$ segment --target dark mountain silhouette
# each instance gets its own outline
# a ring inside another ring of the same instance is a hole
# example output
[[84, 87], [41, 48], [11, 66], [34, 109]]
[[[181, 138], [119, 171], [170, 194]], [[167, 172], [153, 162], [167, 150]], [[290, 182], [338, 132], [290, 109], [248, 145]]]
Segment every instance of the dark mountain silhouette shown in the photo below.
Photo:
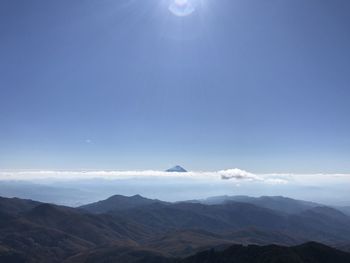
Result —
[[152, 204], [161, 203], [166, 203], [161, 201], [145, 198], [139, 195], [136, 195], [129, 197], [124, 196], [120, 195], [115, 195], [105, 200], [104, 200], [94, 203], [82, 206], [80, 208], [89, 212], [94, 213], [105, 213], [111, 211], [115, 211], [122, 210], [131, 209]]
[[261, 246], [251, 245], [247, 246], [237, 245], [231, 246], [223, 250], [215, 250], [213, 249], [204, 251], [183, 259], [175, 258], [170, 258], [153, 251], [142, 249], [138, 250], [127, 248], [114, 247], [98, 249], [72, 257], [64, 262], [67, 263], [81, 263], [85, 262], [94, 263], [104, 262], [109, 263], [117, 262], [130, 263], [346, 263], [350, 262], [350, 254], [314, 242], [310, 242], [302, 245], [292, 247], [276, 246], [278, 245]]
[[350, 216], [350, 206], [347, 206], [343, 207], [337, 207], [335, 208], [341, 211], [345, 214], [349, 216]]
[[[33, 223], [64, 232], [75, 236], [96, 245], [117, 242], [135, 243], [129, 238], [133, 236], [133, 232], [138, 230], [137, 226], [128, 224], [127, 222], [121, 219], [107, 215], [100, 215], [98, 216], [91, 214], [82, 213], [76, 209], [47, 204], [43, 204], [36, 207], [21, 217]], [[143, 235], [141, 231], [137, 232], [137, 236]]]
[[188, 171], [186, 170], [182, 167], [178, 165], [175, 166], [166, 170], [166, 172], [177, 172], [184, 173]]
[[[188, 229], [198, 229], [217, 234], [222, 236], [224, 240], [228, 239], [235, 242], [237, 238], [227, 237], [228, 233], [232, 233], [237, 231], [251, 229], [259, 230], [265, 235], [256, 239], [251, 238], [252, 235], [247, 233], [246, 240], [250, 240], [251, 243], [264, 244], [272, 243], [288, 245], [293, 245], [307, 241], [314, 240], [329, 244], [342, 243], [349, 244], [350, 230], [350, 218], [339, 211], [328, 207], [314, 207], [302, 210], [296, 209], [294, 203], [301, 202], [288, 199], [288, 203], [292, 203], [294, 208], [290, 209], [288, 213], [263, 207], [248, 203], [241, 203], [232, 201], [217, 205], [206, 205], [198, 203], [185, 202], [177, 203], [164, 203], [158, 202], [148, 205], [140, 206], [136, 209], [112, 210], [108, 212], [110, 215], [123, 217], [134, 223], [152, 231], [159, 235], [165, 232]], [[284, 198], [280, 198], [282, 205], [286, 203]], [[299, 212], [291, 213], [291, 209], [295, 209]], [[275, 235], [266, 235], [266, 233], [275, 233]], [[262, 240], [270, 242], [263, 243]]]
[[[165, 231], [177, 236], [180, 230], [196, 229], [216, 234], [220, 236], [218, 244], [226, 243], [227, 241], [248, 244], [272, 244], [295, 245], [304, 242], [314, 240], [328, 244], [344, 247], [348, 247], [350, 234], [349, 230], [350, 218], [337, 210], [328, 207], [316, 206], [318, 204], [281, 197], [263, 197], [258, 199], [258, 204], [263, 203], [260, 201], [273, 199], [273, 203], [276, 210], [267, 208], [252, 204], [234, 202], [230, 201], [217, 205], [206, 205], [188, 202], [174, 203], [166, 203], [158, 202], [145, 206], [140, 206], [136, 209], [128, 209], [121, 211], [108, 211], [112, 215], [119, 215], [145, 228], [162, 237]], [[191, 248], [196, 249], [204, 244], [197, 241], [197, 246], [189, 237], [188, 242]], [[174, 255], [183, 249], [173, 250], [169, 252]], [[213, 240], [210, 236], [206, 240]]]
[[217, 196], [215, 197], [211, 197], [203, 200], [193, 201], [205, 204], [222, 204], [233, 201], [236, 202], [248, 203], [267, 208], [291, 214], [301, 212], [306, 210], [318, 206], [322, 205], [312, 202], [310, 202], [288, 198], [281, 196], [263, 196], [258, 198], [246, 196]]
[[[90, 262], [102, 255], [111, 255], [107, 258], [121, 257], [126, 262], [165, 262], [172, 261], [176, 257], [181, 258], [203, 250], [220, 247], [224, 248], [234, 244], [251, 244], [262, 245], [275, 244], [289, 246], [297, 245], [310, 241], [316, 241], [347, 250], [350, 246], [350, 218], [338, 210], [324, 206], [314, 207], [293, 214], [258, 206], [253, 204], [231, 201], [216, 205], [209, 205], [188, 202], [170, 203], [144, 198], [140, 196], [127, 197], [119, 196], [114, 196], [106, 200], [79, 208], [73, 208], [48, 204], [27, 200], [0, 198], [0, 256], [1, 262], [56, 262], [61, 262], [65, 260], [77, 260], [72, 262], [86, 262], [83, 258], [89, 258]], [[114, 262], [109, 260], [100, 262]]]
[[247, 227], [254, 226], [268, 229], [285, 228], [285, 215], [279, 213], [272, 210], [258, 207], [250, 204], [236, 203], [230, 203], [222, 205], [215, 205], [211, 206], [200, 204], [184, 203], [166, 204], [156, 204], [135, 209], [113, 212], [112, 210], [110, 214], [117, 214], [127, 218], [141, 225], [154, 227], [157, 231], [166, 231], [180, 229], [200, 229], [216, 233], [227, 233], [228, 228], [232, 231]]
[[181, 263], [336, 263], [346, 263], [350, 262], [350, 254], [316, 243], [311, 242], [299, 246], [291, 247], [285, 247], [273, 245], [267, 246], [260, 246], [251, 245], [246, 247], [239, 245], [233, 246], [223, 251], [217, 251], [211, 250], [199, 253], [181, 261]]
[[178, 259], [167, 257], [159, 252], [143, 248], [124, 247], [112, 246], [114, 247], [99, 248], [78, 254], [65, 260], [64, 263], [100, 263], [100, 262], [107, 263], [114, 263], [118, 262], [123, 263], [177, 263]]
[[0, 246], [0, 262], [9, 263], [25, 262], [25, 255], [11, 249], [5, 248], [7, 247]]
[[33, 208], [41, 204], [42, 203], [30, 200], [26, 200], [17, 198], [6, 198], [0, 197], [0, 212], [6, 213], [9, 214], [16, 214], [28, 211]]

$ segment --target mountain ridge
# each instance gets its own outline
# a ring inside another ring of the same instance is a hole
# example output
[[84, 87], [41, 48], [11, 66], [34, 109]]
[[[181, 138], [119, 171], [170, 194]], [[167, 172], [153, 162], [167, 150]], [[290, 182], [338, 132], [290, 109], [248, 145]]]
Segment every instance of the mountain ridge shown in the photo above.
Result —
[[116, 211], [136, 208], [139, 207], [153, 204], [158, 203], [162, 203], [164, 204], [168, 202], [166, 202], [155, 199], [150, 199], [143, 197], [140, 195], [134, 195], [129, 197], [120, 195], [114, 195], [104, 200], [103, 200], [93, 203], [81, 206], [79, 208], [89, 212], [96, 213], [105, 213], [111, 211]]
[[[116, 195], [96, 203], [93, 211], [89, 212], [85, 207], [74, 208], [26, 200], [0, 198], [0, 256], [19, 258], [24, 254], [34, 262], [59, 262], [78, 255], [86, 256], [85, 252], [97, 250], [96, 253], [101, 253], [100, 248], [108, 254], [116, 253], [112, 247], [127, 247], [131, 250], [129, 255], [132, 259], [135, 251], [144, 250], [149, 251], [140, 253], [146, 257], [151, 250], [150, 258], [155, 258], [152, 251], [161, 252], [162, 257], [156, 256], [157, 260], [166, 260], [178, 257], [186, 257], [203, 250], [220, 247], [225, 248], [233, 244], [254, 244], [259, 246], [273, 244], [287, 246], [299, 245], [309, 241], [315, 241], [346, 250], [350, 249], [350, 217], [335, 209], [326, 207], [315, 207], [299, 213], [291, 214], [253, 204], [230, 201], [222, 204], [209, 205], [190, 202], [169, 203], [154, 199], [150, 199], [137, 195], [129, 197]], [[104, 205], [106, 200], [112, 203], [109, 211]], [[123, 201], [128, 204], [124, 207], [117, 207]], [[99, 205], [103, 207], [102, 211], [97, 209]], [[48, 258], [52, 261], [43, 261]]]

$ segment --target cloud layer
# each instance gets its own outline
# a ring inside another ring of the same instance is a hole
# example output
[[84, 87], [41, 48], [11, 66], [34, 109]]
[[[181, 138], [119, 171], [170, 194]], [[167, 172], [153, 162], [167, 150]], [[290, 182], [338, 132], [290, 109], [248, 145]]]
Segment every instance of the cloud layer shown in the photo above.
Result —
[[[252, 196], [275, 195], [280, 195], [327, 204], [349, 205], [350, 174], [284, 174], [280, 173], [268, 174], [256, 174], [237, 168], [215, 171], [192, 171], [185, 173], [173, 173], [149, 170], [143, 171], [90, 171], [52, 171], [14, 170], [0, 171], [0, 196], [27, 198], [49, 202], [56, 202], [62, 204], [71, 204], [73, 199], [75, 204], [93, 202], [107, 198], [113, 194], [132, 195], [139, 194], [151, 198], [155, 198], [167, 201], [176, 201], [206, 198], [211, 196], [230, 195], [248, 195]], [[57, 199], [58, 195], [61, 199], [66, 197], [65, 202]], [[50, 190], [42, 191], [46, 188]], [[71, 195], [66, 194], [71, 191]]]
[[172, 178], [211, 181], [226, 181], [230, 181], [272, 184], [294, 184], [315, 186], [319, 185], [340, 184], [350, 184], [350, 174], [283, 174], [279, 173], [269, 174], [256, 174], [237, 168], [232, 169], [215, 171], [192, 171], [185, 173], [171, 173], [163, 171], [152, 170], [136, 171], [112, 171], [108, 170], [84, 171], [35, 171], [31, 170], [27, 171], [0, 171], [0, 180], [17, 180], [22, 181], [45, 180], [78, 180], [101, 179], [110, 180], [143, 178], [141, 179], [154, 178]]
[[259, 181], [264, 180], [258, 176], [240, 169], [234, 168], [236, 169], [232, 169], [217, 171], [190, 171], [185, 173], [177, 172], [170, 172], [153, 170], [133, 171], [121, 171], [99, 170], [94, 171], [90, 170], [86, 171], [44, 171], [46, 170], [38, 171], [0, 171], [0, 180], [29, 180], [52, 179], [60, 179], [64, 180], [75, 179], [93, 179], [97, 178], [104, 179], [116, 179], [139, 178], [158, 177], [163, 178], [167, 178], [171, 177], [176, 178], [208, 179], [225, 179], [248, 180], [252, 181], [254, 180]]

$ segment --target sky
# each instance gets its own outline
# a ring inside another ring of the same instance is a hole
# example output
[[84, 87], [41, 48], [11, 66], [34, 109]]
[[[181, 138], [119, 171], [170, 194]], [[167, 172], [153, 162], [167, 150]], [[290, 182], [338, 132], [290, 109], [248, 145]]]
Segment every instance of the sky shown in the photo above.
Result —
[[236, 167], [256, 173], [350, 173], [350, 2], [346, 0], [105, 0], [30, 0], [1, 0], [0, 5], [0, 169], [71, 169], [164, 170], [178, 163], [189, 170], [217, 171]]

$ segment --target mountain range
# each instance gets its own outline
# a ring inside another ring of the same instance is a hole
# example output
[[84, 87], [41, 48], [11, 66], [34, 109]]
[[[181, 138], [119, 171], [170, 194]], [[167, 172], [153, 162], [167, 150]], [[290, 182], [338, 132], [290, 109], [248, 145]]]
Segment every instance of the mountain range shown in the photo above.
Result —
[[[347, 259], [350, 246], [350, 217], [339, 210], [318, 204], [282, 197], [217, 197], [201, 200], [171, 203], [147, 198], [137, 195], [129, 197], [116, 195], [105, 200], [75, 208], [60, 206], [15, 198], [0, 198], [0, 262], [157, 262], [219, 262], [274, 262], [272, 261], [225, 261], [225, 252], [239, 259], [244, 253], [264, 253], [279, 257], [277, 252], [284, 251], [293, 260], [300, 257], [300, 261], [275, 261], [278, 262], [330, 262], [328, 261], [304, 261], [308, 258], [297, 253], [314, 255], [314, 249]], [[94, 258], [119, 258], [119, 261], [94, 261]], [[344, 253], [327, 246], [345, 251]], [[206, 257], [218, 259], [210, 261]], [[350, 262], [350, 261], [332, 261], [336, 262]], [[325, 244], [310, 243], [311, 241]], [[280, 246], [275, 248], [272, 244]]]

